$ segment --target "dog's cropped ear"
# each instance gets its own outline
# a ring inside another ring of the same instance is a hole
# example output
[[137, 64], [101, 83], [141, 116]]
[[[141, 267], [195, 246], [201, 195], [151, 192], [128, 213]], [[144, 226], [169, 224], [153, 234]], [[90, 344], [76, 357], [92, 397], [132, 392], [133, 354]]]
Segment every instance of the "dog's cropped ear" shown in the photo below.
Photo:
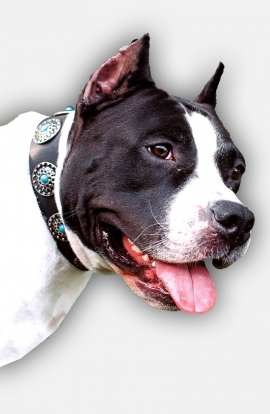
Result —
[[137, 40], [135, 40], [127, 46], [122, 47], [117, 54], [109, 59], [97, 69], [91, 77], [80, 97], [78, 102], [79, 106], [87, 108], [109, 101], [113, 101], [118, 99], [128, 92], [132, 91], [142, 84], [149, 83], [153, 83], [151, 76], [149, 62], [149, 52], [150, 38], [148, 34]]
[[213, 76], [204, 87], [200, 94], [195, 98], [194, 102], [196, 103], [203, 104], [207, 104], [215, 108], [216, 104], [216, 94], [217, 88], [224, 70], [224, 64], [220, 62], [218, 67], [214, 75]]

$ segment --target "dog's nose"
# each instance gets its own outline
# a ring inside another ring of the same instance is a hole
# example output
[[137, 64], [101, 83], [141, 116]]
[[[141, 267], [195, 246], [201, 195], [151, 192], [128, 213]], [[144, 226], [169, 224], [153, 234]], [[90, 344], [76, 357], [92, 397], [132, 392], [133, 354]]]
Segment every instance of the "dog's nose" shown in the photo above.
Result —
[[232, 244], [242, 245], [247, 241], [250, 236], [250, 232], [254, 224], [255, 218], [252, 212], [246, 207], [238, 203], [233, 202], [223, 200], [225, 201], [218, 201], [211, 206], [210, 210], [211, 210], [215, 220], [215, 228], [217, 225], [223, 236]]

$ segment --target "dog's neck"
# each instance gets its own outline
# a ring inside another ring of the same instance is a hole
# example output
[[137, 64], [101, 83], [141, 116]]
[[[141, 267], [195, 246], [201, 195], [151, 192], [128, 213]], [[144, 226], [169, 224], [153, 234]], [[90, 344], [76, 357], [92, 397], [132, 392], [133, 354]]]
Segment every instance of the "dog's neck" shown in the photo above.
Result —
[[[55, 183], [55, 199], [59, 213], [65, 222], [65, 214], [76, 214], [76, 212], [67, 212], [63, 213], [62, 208], [60, 197], [60, 183], [62, 172], [64, 167], [65, 161], [66, 156], [69, 151], [69, 144], [70, 146], [69, 137], [72, 131], [75, 115], [75, 111], [73, 111], [68, 114], [64, 125], [62, 128], [62, 132], [61, 137], [59, 142], [57, 168]], [[115, 273], [109, 265], [109, 264], [102, 259], [99, 255], [82, 244], [81, 240], [79, 238], [65, 223], [65, 227], [66, 233], [71, 246], [74, 252], [84, 266], [96, 272], [105, 273]]]
[[[104, 265], [101, 263], [101, 259], [95, 253], [84, 247], [76, 235], [67, 228], [62, 217], [64, 216], [60, 199], [60, 178], [68, 148], [68, 139], [74, 118], [74, 111], [70, 112], [61, 112], [57, 113], [51, 118], [47, 118], [40, 123], [36, 130], [39, 131], [48, 129], [48, 125], [52, 125], [51, 122], [57, 123], [60, 129], [58, 133], [46, 142], [42, 143], [32, 141], [30, 152], [30, 169], [32, 178], [33, 188], [37, 198], [39, 206], [51, 232], [56, 241], [59, 250], [69, 261], [73, 265], [81, 270], [103, 270]], [[54, 186], [53, 184], [50, 175], [42, 174], [44, 171], [44, 167], [49, 169], [55, 179]], [[40, 186], [42, 177], [49, 181]], [[35, 135], [38, 139], [43, 135], [38, 133]], [[62, 232], [57, 229], [61, 228]]]

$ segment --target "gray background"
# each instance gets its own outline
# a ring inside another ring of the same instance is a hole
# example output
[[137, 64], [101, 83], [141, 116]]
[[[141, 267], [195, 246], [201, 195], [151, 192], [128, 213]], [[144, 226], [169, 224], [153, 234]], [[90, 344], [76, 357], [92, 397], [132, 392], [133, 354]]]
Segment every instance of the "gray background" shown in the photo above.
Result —
[[[69, 105], [75, 105], [77, 97], [92, 72], [123, 45], [147, 32], [151, 34], [151, 61], [152, 75], [158, 86], [173, 94], [189, 99], [194, 98], [212, 75], [219, 61], [223, 61], [226, 67], [218, 92], [217, 112], [245, 157], [248, 166], [239, 195], [241, 199], [257, 216], [250, 249], [245, 257], [226, 270], [218, 271], [208, 264], [217, 288], [218, 299], [213, 311], [203, 315], [192, 315], [155, 310], [133, 294], [119, 276], [94, 276], [71, 312], [57, 332], [23, 359], [0, 369], [0, 413], [165, 413], [269, 413], [269, 354], [270, 350], [269, 321], [269, 207], [269, 76], [270, 72], [269, 51], [269, 14], [267, 1], [189, 1], [100, 1], [1, 1], [0, 26], [0, 123], [4, 124], [21, 112], [35, 110], [48, 115]], [[8, 277], [8, 269], [16, 264], [16, 257], [12, 264], [1, 263], [1, 277]]]

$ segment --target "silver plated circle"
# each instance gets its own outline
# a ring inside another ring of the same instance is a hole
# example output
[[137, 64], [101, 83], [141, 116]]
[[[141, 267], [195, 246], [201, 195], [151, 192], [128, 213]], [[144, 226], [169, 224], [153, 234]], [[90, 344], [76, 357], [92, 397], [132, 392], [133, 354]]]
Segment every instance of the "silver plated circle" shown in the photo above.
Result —
[[35, 168], [32, 175], [32, 180], [33, 186], [38, 193], [43, 196], [52, 196], [54, 193], [54, 187], [56, 171], [56, 166], [53, 164], [49, 162], [43, 162], [39, 164], [35, 167]]
[[37, 144], [43, 144], [54, 138], [61, 128], [61, 121], [59, 118], [51, 117], [52, 118], [47, 118], [40, 123], [37, 127], [34, 134], [33, 141]]
[[59, 227], [63, 226], [63, 222], [61, 217], [59, 213], [56, 213], [50, 217], [48, 221], [48, 226], [51, 233], [55, 239], [65, 242], [68, 242], [67, 236], [65, 231], [63, 232], [62, 233], [59, 229]]
[[74, 262], [74, 264], [78, 269], [86, 271], [90, 269], [87, 269], [81, 262], [78, 258], [77, 256], [74, 260], [73, 264]]

